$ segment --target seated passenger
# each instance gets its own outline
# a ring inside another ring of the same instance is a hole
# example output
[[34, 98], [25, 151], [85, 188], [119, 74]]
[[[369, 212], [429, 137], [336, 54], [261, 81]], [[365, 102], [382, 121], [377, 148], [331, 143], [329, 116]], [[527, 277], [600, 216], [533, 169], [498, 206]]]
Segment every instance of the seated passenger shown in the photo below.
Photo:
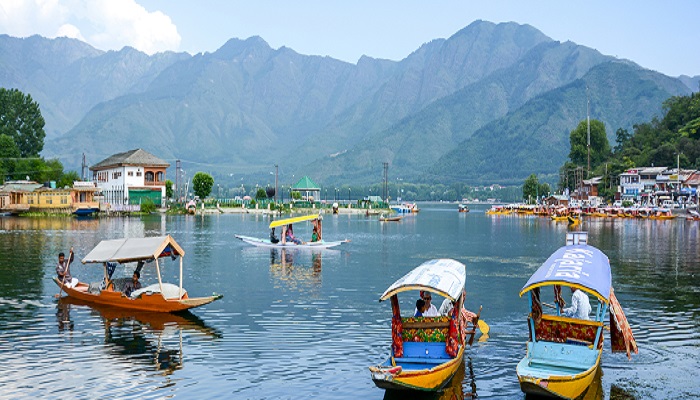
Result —
[[427, 317], [436, 317], [440, 316], [436, 307], [431, 304], [432, 296], [430, 292], [425, 291], [421, 291], [420, 294], [421, 299], [426, 303], [426, 310], [424, 311], [422, 316]]
[[314, 227], [311, 239], [311, 242], [317, 242], [319, 241], [319, 237], [316, 226]]
[[591, 311], [591, 307], [589, 301], [588, 295], [582, 291], [576, 288], [571, 287], [572, 295], [572, 302], [571, 307], [566, 308], [563, 310], [565, 316], [584, 320], [589, 320], [589, 314]]
[[275, 232], [275, 228], [272, 228], [270, 235], [270, 242], [273, 244], [275, 244], [279, 242], [279, 239], [276, 237]]
[[426, 309], [426, 304], [424, 300], [420, 299], [419, 298], [416, 302], [416, 310], [414, 314], [414, 317], [422, 317], [423, 313]]
[[294, 237], [292, 225], [290, 224], [289, 224], [286, 231], [286, 242], [292, 242], [298, 245], [301, 244], [301, 240], [298, 239]]
[[135, 271], [132, 277], [132, 281], [126, 283], [123, 293], [128, 297], [130, 297], [133, 292], [137, 290], [142, 288], [142, 286], [140, 282], [139, 283], [140, 273], [137, 271]]

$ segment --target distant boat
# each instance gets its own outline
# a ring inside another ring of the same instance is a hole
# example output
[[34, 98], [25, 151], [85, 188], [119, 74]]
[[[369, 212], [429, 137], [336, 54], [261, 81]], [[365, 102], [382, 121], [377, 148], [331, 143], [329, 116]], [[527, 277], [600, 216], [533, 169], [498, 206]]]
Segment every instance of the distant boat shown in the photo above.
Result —
[[403, 216], [380, 216], [379, 219], [382, 222], [397, 222], [402, 220]]
[[[259, 247], [284, 248], [297, 248], [320, 249], [335, 247], [348, 242], [350, 240], [330, 241], [323, 240], [322, 229], [322, 218], [320, 214], [313, 214], [273, 221], [270, 223], [269, 228], [272, 229], [282, 227], [281, 240], [274, 242], [269, 239], [259, 238], [241, 235], [233, 235], [238, 239], [248, 244]], [[288, 226], [308, 221], [312, 222], [316, 227], [316, 229], [320, 240], [314, 242], [310, 241], [286, 241], [286, 233]]]
[[458, 204], [458, 212], [463, 213], [467, 213], [470, 211], [469, 207], [465, 204]]

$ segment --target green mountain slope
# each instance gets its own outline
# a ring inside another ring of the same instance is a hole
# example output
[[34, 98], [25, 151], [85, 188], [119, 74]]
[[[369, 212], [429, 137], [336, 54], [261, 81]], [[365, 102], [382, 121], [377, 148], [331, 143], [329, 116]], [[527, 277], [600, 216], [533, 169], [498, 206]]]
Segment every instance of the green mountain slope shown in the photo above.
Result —
[[[462, 141], [470, 137], [477, 129], [519, 107], [528, 100], [540, 94], [569, 83], [582, 76], [594, 66], [610, 59], [593, 50], [572, 43], [544, 42], [534, 48], [509, 67], [496, 71], [489, 76], [433, 103], [418, 112], [357, 145], [351, 150], [336, 157], [329, 157], [316, 164], [313, 169], [322, 172], [322, 178], [340, 179], [350, 170], [357, 173], [365, 169], [377, 169], [376, 165], [371, 160], [389, 161], [393, 167], [408, 171], [425, 171], [432, 167], [435, 161]], [[366, 175], [371, 175], [372, 171], [366, 170]]]
[[623, 62], [608, 62], [595, 67], [581, 79], [537, 97], [510, 114], [481, 128], [470, 138], [459, 144], [456, 149], [441, 157], [425, 178], [439, 177], [443, 180], [477, 183], [487, 182], [520, 183], [532, 173], [540, 174], [547, 178], [554, 178], [569, 153], [569, 134], [581, 120], [586, 120], [586, 85], [590, 90], [591, 118], [604, 121], [610, 142], [614, 143], [615, 131], [619, 128], [631, 129], [634, 124], [647, 121], [661, 114], [661, 103], [671, 96], [690, 93], [688, 89], [679, 80]]

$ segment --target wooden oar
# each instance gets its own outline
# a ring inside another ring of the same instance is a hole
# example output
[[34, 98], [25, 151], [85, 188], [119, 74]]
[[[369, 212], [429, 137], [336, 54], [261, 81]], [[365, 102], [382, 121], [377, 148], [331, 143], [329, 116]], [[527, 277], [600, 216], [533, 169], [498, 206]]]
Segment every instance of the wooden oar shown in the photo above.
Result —
[[57, 295], [54, 296], [59, 299], [62, 293], [63, 287], [65, 283], [65, 278], [69, 270], [69, 268], [73, 251], [73, 247], [71, 247], [69, 251], [68, 259], [65, 273], [64, 274], [61, 284], [59, 292]]

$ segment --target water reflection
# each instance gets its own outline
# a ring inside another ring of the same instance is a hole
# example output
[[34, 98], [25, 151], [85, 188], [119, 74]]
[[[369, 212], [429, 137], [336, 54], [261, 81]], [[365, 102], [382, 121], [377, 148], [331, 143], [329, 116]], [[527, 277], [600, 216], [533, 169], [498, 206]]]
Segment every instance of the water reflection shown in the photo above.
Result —
[[304, 251], [297, 249], [270, 249], [270, 269], [271, 277], [276, 281], [283, 283], [289, 287], [296, 287], [300, 285], [313, 286], [317, 286], [321, 284], [322, 280], [322, 269], [323, 257], [334, 254], [338, 254], [338, 250], [318, 250]]
[[465, 362], [458, 368], [450, 382], [441, 390], [436, 392], [428, 392], [405, 390], [394, 390], [388, 389], [385, 391], [384, 400], [395, 400], [411, 398], [411, 399], [434, 400], [460, 400], [477, 398], [477, 387], [471, 357], [465, 357]]
[[194, 333], [203, 335], [211, 339], [220, 339], [223, 335], [215, 329], [207, 326], [205, 322], [195, 315], [187, 311], [179, 314], [144, 312], [110, 307], [86, 303], [69, 297], [59, 298], [56, 315], [58, 322], [59, 332], [68, 329], [73, 330], [73, 323], [70, 318], [71, 307], [89, 307], [92, 315], [98, 315], [103, 322], [104, 334], [104, 341], [111, 357], [125, 358], [131, 361], [148, 365], [153, 365], [155, 370], [165, 375], [170, 375], [175, 371], [183, 368], [184, 361], [183, 352], [183, 333]]

